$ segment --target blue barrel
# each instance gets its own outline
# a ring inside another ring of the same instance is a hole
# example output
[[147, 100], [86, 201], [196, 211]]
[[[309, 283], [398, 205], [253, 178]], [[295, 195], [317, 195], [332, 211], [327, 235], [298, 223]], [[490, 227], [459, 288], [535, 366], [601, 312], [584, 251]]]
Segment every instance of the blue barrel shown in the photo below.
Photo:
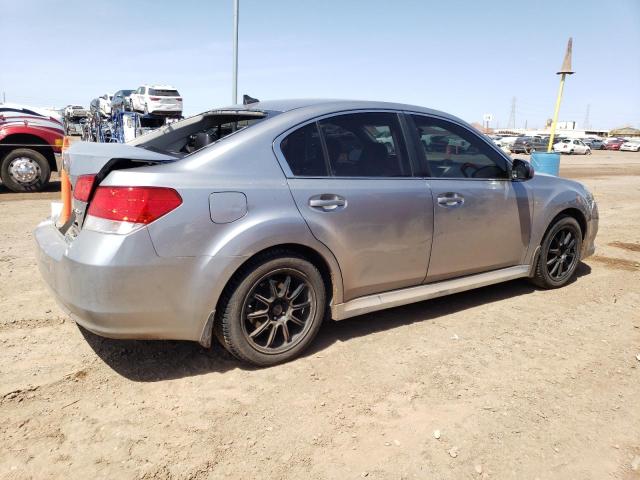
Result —
[[559, 176], [560, 157], [559, 153], [536, 152], [532, 152], [531, 157], [531, 164], [533, 167], [535, 172], [540, 173], [544, 173], [556, 176]]

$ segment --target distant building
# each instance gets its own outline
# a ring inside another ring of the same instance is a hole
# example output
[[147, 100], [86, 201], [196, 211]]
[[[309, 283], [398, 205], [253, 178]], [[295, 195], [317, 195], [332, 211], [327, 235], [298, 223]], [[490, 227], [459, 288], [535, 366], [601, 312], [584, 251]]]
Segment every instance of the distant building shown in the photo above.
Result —
[[609, 134], [610, 136], [623, 137], [640, 137], [640, 129], [633, 128], [629, 126], [624, 126], [626, 127], [617, 128], [610, 131]]

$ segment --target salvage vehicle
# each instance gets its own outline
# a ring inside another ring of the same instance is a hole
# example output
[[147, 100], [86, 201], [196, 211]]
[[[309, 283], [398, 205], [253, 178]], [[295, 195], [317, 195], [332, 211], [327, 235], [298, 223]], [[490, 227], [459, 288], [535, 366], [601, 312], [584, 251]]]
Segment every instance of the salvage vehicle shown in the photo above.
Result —
[[[534, 172], [528, 161], [512, 159], [460, 118], [422, 107], [379, 102], [314, 100], [258, 102], [210, 111], [161, 128], [125, 144], [74, 143], [63, 155], [73, 188], [73, 207], [68, 222], [52, 217], [35, 228], [39, 269], [61, 305], [80, 325], [99, 335], [117, 338], [194, 340], [207, 347], [215, 336], [236, 358], [265, 367], [300, 356], [316, 335], [325, 317], [338, 320], [513, 279], [527, 278], [541, 288], [558, 288], [573, 280], [579, 261], [594, 253], [599, 213], [593, 196], [581, 183]], [[471, 145], [467, 148], [427, 149], [421, 140], [427, 136], [444, 145]]]
[[84, 128], [84, 124], [87, 120], [87, 118], [90, 114], [90, 112], [82, 106], [76, 105], [69, 105], [64, 110], [64, 129], [66, 135], [81, 135]]
[[604, 146], [606, 150], [620, 150], [620, 148], [626, 141], [625, 139], [617, 138], [610, 138], [605, 141]]
[[582, 141], [593, 150], [601, 150], [605, 149], [605, 145], [603, 141], [599, 139], [593, 138], [586, 138]]
[[584, 143], [580, 140], [576, 139], [563, 139], [553, 145], [553, 151], [558, 153], [575, 154], [580, 154], [589, 155], [592, 153], [591, 148]]
[[64, 136], [64, 126], [59, 120], [51, 116], [46, 115], [43, 111], [24, 106], [2, 104], [0, 108], [0, 177], [5, 187], [14, 192], [39, 191], [45, 188], [49, 181], [51, 172], [58, 170], [57, 155], [60, 154]]
[[619, 150], [622, 151], [631, 151], [636, 152], [640, 151], [640, 139], [639, 139], [635, 141], [629, 141], [624, 143], [620, 145]]
[[548, 143], [548, 139], [538, 136], [521, 136], [523, 137], [518, 137], [510, 147], [511, 153], [521, 153], [530, 154], [537, 151], [547, 151]]
[[111, 101], [111, 105], [112, 113], [119, 111], [132, 111], [132, 106], [131, 95], [135, 90], [118, 90], [113, 96]]
[[146, 114], [154, 114], [159, 115], [164, 114], [174, 116], [181, 116], [183, 108], [183, 101], [178, 91], [174, 87], [167, 85], [143, 85], [130, 95], [132, 110]]

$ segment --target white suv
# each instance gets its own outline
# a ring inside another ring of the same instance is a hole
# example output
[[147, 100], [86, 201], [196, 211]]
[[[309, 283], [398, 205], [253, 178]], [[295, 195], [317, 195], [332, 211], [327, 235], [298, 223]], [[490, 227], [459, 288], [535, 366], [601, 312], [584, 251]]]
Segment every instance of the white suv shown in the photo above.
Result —
[[179, 93], [174, 87], [166, 85], [142, 85], [130, 96], [132, 109], [138, 112], [142, 112], [146, 114], [160, 114], [181, 116], [183, 105], [182, 99]]

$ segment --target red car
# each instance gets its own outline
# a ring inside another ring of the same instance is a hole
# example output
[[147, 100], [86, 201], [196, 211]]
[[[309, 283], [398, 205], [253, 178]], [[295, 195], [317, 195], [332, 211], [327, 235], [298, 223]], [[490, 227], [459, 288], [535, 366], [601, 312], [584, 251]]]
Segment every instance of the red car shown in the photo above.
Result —
[[619, 139], [615, 138], [617, 139], [611, 139], [607, 141], [604, 145], [605, 150], [620, 150], [620, 146], [624, 143], [625, 143], [625, 140]]
[[16, 105], [0, 104], [0, 177], [5, 187], [15, 192], [40, 191], [47, 185], [52, 171], [58, 171], [58, 160], [64, 137], [64, 128], [62, 122], [40, 110]]

